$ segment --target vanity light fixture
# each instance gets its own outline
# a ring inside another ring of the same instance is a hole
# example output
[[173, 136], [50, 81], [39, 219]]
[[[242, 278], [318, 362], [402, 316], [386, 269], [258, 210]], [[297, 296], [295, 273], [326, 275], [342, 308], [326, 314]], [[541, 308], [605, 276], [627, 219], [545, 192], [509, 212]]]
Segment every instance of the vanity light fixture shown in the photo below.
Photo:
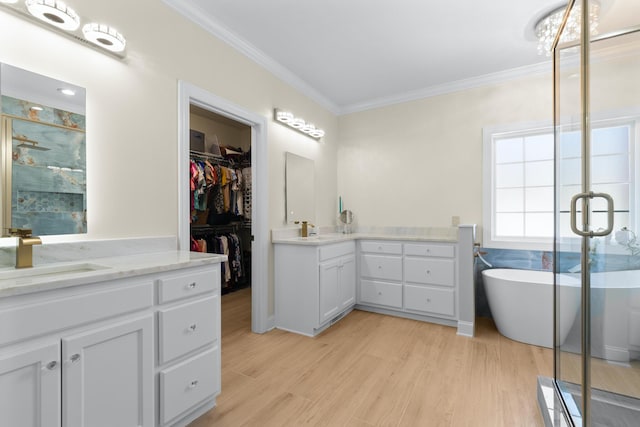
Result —
[[[551, 52], [551, 48], [564, 17], [566, 6], [561, 7], [550, 12], [537, 21], [534, 27], [535, 34], [538, 39], [538, 54], [543, 55], [550, 56]], [[575, 5], [570, 12], [569, 16], [560, 40], [561, 44], [579, 39], [581, 26], [580, 21], [582, 14], [580, 5]], [[588, 13], [590, 33], [596, 35], [599, 22], [600, 5], [596, 2], [591, 2]]]
[[[109, 25], [92, 22], [81, 26], [81, 21], [90, 21], [85, 18], [81, 18], [74, 10], [61, 0], [27, 0], [23, 1], [13, 0], [0, 0], [0, 7], [13, 13], [22, 18], [65, 36], [75, 41], [91, 47], [104, 53], [108, 53], [123, 59], [126, 55], [126, 39], [121, 33]], [[82, 2], [79, 0], [75, 0], [77, 4]]]
[[315, 127], [313, 124], [305, 122], [303, 118], [296, 117], [290, 112], [281, 110], [276, 108], [274, 111], [274, 119], [279, 122], [290, 127], [315, 139], [318, 140], [325, 135], [325, 131], [321, 129]]
[[82, 30], [85, 38], [89, 41], [97, 45], [113, 52], [123, 52], [126, 46], [126, 40], [123, 35], [113, 28], [107, 25], [95, 23], [89, 23], [84, 26]]
[[26, 0], [26, 6], [29, 13], [35, 17], [51, 25], [67, 31], [74, 31], [80, 26], [80, 18], [73, 9], [67, 6], [64, 2], [55, 0]]

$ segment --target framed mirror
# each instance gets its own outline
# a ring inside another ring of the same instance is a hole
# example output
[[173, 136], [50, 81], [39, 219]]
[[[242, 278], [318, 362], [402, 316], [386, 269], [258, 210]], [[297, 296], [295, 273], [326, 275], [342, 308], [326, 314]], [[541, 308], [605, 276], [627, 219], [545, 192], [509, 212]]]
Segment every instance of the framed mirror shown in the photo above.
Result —
[[287, 223], [292, 223], [296, 221], [315, 221], [315, 166], [313, 160], [302, 157], [286, 151], [285, 181], [286, 183], [286, 219]]
[[30, 228], [35, 236], [87, 233], [86, 208], [86, 121], [85, 107], [86, 93], [84, 88], [5, 64], [0, 64], [0, 89], [1, 183], [0, 187], [1, 197], [2, 234], [6, 235], [8, 228]]

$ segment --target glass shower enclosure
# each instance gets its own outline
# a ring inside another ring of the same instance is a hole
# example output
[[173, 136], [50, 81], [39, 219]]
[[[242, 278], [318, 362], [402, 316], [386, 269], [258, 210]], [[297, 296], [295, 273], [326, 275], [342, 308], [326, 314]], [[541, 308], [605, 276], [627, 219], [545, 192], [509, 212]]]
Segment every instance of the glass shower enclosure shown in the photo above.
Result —
[[[542, 412], [548, 426], [640, 426], [640, 53], [640, 2], [636, 0], [620, 0], [614, 3], [629, 1], [638, 4], [637, 14], [627, 19], [621, 27], [615, 22], [608, 22], [603, 9], [600, 26], [607, 28], [594, 36], [587, 12], [595, 0], [575, 0], [569, 2], [561, 33], [569, 30], [566, 24], [570, 11], [577, 9], [581, 31], [580, 40], [561, 43], [558, 35], [552, 52], [554, 69], [555, 195], [554, 377], [550, 383], [555, 402]], [[570, 300], [579, 301], [579, 309], [574, 309]]]

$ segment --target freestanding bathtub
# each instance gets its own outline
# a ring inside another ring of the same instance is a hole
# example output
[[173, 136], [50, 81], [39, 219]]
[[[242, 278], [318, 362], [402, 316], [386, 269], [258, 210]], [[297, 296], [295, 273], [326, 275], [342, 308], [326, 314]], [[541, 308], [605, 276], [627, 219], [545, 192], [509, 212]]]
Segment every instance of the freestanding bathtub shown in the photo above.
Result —
[[[484, 287], [493, 318], [497, 328], [502, 335], [514, 340], [530, 344], [553, 348], [553, 272], [511, 269], [490, 269], [482, 271]], [[564, 342], [576, 318], [580, 304], [580, 291], [579, 284], [576, 280], [575, 284], [561, 286], [560, 297], [562, 307], [560, 311], [562, 317], [560, 321], [560, 343]]]

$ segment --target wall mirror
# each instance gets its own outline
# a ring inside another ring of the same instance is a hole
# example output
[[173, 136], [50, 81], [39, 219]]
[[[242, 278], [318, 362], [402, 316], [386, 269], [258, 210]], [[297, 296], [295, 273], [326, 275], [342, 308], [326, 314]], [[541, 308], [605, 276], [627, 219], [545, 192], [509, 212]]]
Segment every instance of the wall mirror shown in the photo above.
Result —
[[6, 235], [8, 228], [31, 228], [34, 235], [54, 235], [87, 233], [86, 210], [86, 119], [85, 110], [86, 90], [78, 86], [5, 64], [0, 64], [0, 101], [1, 121], [0, 125], [1, 153], [1, 202], [2, 236]]
[[313, 160], [302, 157], [286, 151], [285, 183], [286, 187], [286, 219], [287, 223], [292, 223], [296, 221], [315, 221], [315, 166]]

